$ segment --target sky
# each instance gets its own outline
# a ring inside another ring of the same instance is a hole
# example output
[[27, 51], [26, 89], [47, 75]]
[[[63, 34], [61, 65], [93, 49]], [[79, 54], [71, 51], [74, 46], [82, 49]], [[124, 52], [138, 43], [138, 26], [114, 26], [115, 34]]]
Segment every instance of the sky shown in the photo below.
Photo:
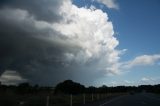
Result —
[[160, 84], [160, 50], [159, 46], [160, 42], [160, 32], [159, 28], [160, 24], [160, 0], [139, 0], [141, 1], [133, 0], [33, 0], [1, 0], [0, 3], [0, 80], [2, 84], [10, 85], [15, 85], [24, 82], [28, 82], [32, 84], [38, 84], [44, 86], [54, 86], [58, 83], [65, 80], [70, 79], [85, 85], [86, 86], [102, 86], [100, 85], [115, 86], [123, 85], [130, 86], [135, 86], [143, 84]]

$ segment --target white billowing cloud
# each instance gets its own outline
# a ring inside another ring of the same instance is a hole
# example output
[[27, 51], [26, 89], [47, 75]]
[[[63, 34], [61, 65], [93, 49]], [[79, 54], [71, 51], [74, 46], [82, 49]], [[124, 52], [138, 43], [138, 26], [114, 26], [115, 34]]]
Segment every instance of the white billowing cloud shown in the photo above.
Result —
[[132, 84], [133, 82], [128, 80], [124, 80], [125, 83], [128, 84]]
[[159, 84], [160, 79], [159, 78], [155, 78], [154, 76], [154, 78], [150, 77], [142, 77], [139, 82], [139, 86], [140, 85], [146, 84], [144, 85], [148, 84], [146, 85], [151, 84], [152, 85]]
[[91, 5], [90, 8], [92, 10], [96, 10], [97, 8], [93, 5]]
[[147, 81], [150, 81], [152, 79], [144, 77], [140, 80], [145, 82]]
[[22, 78], [18, 72], [9, 70], [7, 70], [0, 76], [0, 80], [2, 84], [9, 85], [15, 85], [19, 83], [21, 83], [27, 81], [26, 79]]
[[54, 23], [53, 26], [54, 29], [59, 32], [66, 37], [65, 42], [69, 42], [73, 45], [77, 45], [80, 49], [76, 52], [70, 52], [64, 53], [67, 59], [71, 61], [72, 60], [80, 62], [85, 63], [92, 60], [97, 59], [99, 60], [99, 66], [96, 67], [104, 68], [101, 70], [106, 70], [106, 72], [114, 74], [112, 73], [118, 73], [118, 62], [120, 57], [119, 56], [121, 53], [121, 51], [114, 49], [118, 46], [119, 42], [114, 36], [114, 32], [112, 23], [108, 19], [108, 15], [101, 10], [99, 9], [93, 9], [79, 8], [71, 3], [72, 2], [65, 2], [61, 8], [61, 13], [65, 18], [64, 20], [59, 23]]
[[106, 5], [106, 7], [115, 9], [119, 9], [119, 7], [117, 3], [116, 4], [116, 0], [96, 0], [99, 2], [104, 3], [102, 4]]
[[159, 60], [160, 60], [160, 55], [158, 54], [154, 54], [156, 55], [145, 55], [139, 56], [132, 60], [124, 63], [123, 66], [125, 68], [131, 68], [137, 66], [153, 65], [153, 64]]

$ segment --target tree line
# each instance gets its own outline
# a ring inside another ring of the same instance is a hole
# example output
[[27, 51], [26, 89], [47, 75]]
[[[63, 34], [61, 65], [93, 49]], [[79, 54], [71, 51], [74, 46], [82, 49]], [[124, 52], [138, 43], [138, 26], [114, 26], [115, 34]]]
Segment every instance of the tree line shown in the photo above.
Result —
[[105, 85], [103, 85], [100, 87], [96, 87], [92, 86], [86, 87], [83, 85], [79, 83], [75, 82], [71, 80], [66, 80], [58, 84], [54, 87], [42, 87], [38, 85], [31, 86], [30, 84], [26, 82], [27, 83], [22, 83], [16, 86], [11, 85], [7, 86], [8, 85], [2, 85], [0, 82], [0, 92], [4, 92], [13, 91], [19, 94], [28, 94], [32, 93], [33, 94], [46, 92], [44, 93], [51, 93], [51, 92], [55, 94], [80, 94], [84, 93], [88, 94], [95, 93], [116, 93], [139, 92], [145, 92], [160, 93], [160, 84], [154, 85], [149, 85], [131, 86], [121, 86], [109, 87]]
[[132, 86], [121, 86], [109, 87], [105, 85], [103, 85], [100, 87], [96, 87], [92, 86], [86, 87], [85, 86], [80, 84], [80, 83], [73, 82], [72, 80], [67, 80], [58, 84], [57, 85], [55, 88], [55, 92], [57, 95], [57, 93], [74, 94], [89, 93], [89, 94], [92, 93], [116, 93], [131, 92], [145, 92], [160, 93], [160, 84], [156, 85], [148, 85]]

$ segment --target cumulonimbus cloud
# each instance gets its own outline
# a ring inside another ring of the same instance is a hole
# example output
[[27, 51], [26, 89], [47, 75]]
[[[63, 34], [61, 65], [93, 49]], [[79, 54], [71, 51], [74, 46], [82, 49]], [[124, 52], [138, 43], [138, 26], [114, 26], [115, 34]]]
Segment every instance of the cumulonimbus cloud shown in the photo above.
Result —
[[[47, 9], [41, 7], [44, 1], [40, 0], [41, 1], [29, 1], [26, 5], [21, 2], [12, 1], [4, 2], [0, 5], [1, 6], [0, 11], [0, 28], [1, 26], [0, 32], [2, 36], [0, 36], [0, 45], [1, 50], [0, 54], [1, 72], [2, 73], [6, 70], [16, 70], [23, 77], [29, 81], [33, 83], [38, 83], [42, 84], [50, 82], [55, 82], [66, 79], [70, 78], [71, 79], [79, 80], [86, 76], [85, 80], [92, 81], [93, 78], [97, 78], [110, 73], [114, 74], [118, 73], [118, 69], [117, 65], [120, 57], [121, 50], [117, 50], [116, 47], [118, 46], [119, 42], [114, 35], [114, 32], [112, 22], [108, 20], [108, 14], [99, 9], [80, 8], [75, 5], [69, 0], [65, 0], [60, 2], [56, 2], [48, 0], [44, 3]], [[39, 7], [42, 12], [36, 11]], [[50, 15], [55, 18], [50, 17], [47, 13], [49, 11]], [[58, 20], [54, 17], [59, 17]], [[52, 6], [56, 9], [51, 8]]]

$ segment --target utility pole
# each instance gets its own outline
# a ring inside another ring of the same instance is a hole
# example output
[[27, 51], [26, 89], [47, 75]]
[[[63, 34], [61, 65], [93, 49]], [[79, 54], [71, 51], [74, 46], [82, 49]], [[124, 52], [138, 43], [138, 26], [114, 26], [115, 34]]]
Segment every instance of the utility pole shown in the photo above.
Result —
[[83, 104], [85, 104], [85, 92], [83, 95]]
[[70, 106], [72, 106], [72, 93], [70, 96]]

